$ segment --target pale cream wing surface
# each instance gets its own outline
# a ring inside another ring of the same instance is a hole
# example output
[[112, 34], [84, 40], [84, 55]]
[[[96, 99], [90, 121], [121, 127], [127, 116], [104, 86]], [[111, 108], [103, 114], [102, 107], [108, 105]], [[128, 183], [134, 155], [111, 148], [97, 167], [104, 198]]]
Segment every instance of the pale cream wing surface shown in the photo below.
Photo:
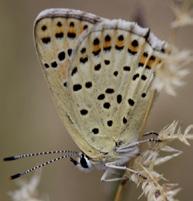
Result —
[[60, 116], [65, 126], [72, 137], [81, 149], [84, 149], [92, 155], [92, 149], [90, 145], [86, 143], [83, 135], [79, 131], [76, 126], [76, 123], [74, 118], [74, 110], [72, 109], [73, 105], [72, 100], [67, 85], [69, 62], [72, 56], [74, 49], [76, 48], [79, 36], [84, 32], [88, 31], [92, 27], [103, 19], [92, 14], [76, 10], [68, 9], [49, 9], [40, 13], [35, 22], [34, 29], [35, 42], [38, 55], [40, 59], [42, 65], [43, 71], [48, 82], [49, 87], [51, 91], [58, 110]]
[[[89, 33], [85, 33], [79, 40], [78, 46], [72, 57], [71, 63], [68, 72], [67, 88], [69, 88], [71, 98], [73, 103], [71, 119], [76, 122], [76, 125], [82, 137], [89, 144], [93, 146], [96, 152], [100, 152], [112, 154], [115, 144], [126, 145], [138, 139], [145, 120], [151, 107], [155, 91], [151, 87], [156, 74], [156, 68], [161, 64], [160, 54], [164, 53], [164, 43], [160, 41], [146, 29], [141, 28], [137, 24], [120, 20], [105, 20], [93, 27]], [[84, 148], [84, 152], [90, 156]]]

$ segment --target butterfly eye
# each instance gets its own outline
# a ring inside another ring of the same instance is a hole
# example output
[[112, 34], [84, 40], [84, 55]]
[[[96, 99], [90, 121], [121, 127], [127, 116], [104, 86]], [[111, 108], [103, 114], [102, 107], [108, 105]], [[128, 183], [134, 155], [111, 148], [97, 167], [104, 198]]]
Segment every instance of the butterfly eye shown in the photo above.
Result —
[[86, 155], [82, 154], [80, 158], [80, 161], [79, 162], [82, 168], [85, 169], [90, 169], [92, 166], [91, 162], [89, 160]]

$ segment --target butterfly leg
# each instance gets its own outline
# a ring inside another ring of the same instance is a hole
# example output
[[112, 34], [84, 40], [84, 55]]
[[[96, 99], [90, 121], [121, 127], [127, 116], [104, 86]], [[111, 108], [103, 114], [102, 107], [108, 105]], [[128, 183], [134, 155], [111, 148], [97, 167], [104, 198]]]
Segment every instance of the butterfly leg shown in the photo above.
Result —
[[137, 155], [138, 151], [138, 146], [141, 144], [149, 143], [150, 142], [154, 143], [158, 143], [162, 141], [157, 137], [159, 136], [155, 134], [157, 133], [152, 132], [150, 133], [149, 133], [143, 136], [145, 137], [149, 135], [153, 135], [156, 137], [152, 137], [150, 138], [144, 139], [131, 143], [127, 145], [118, 147], [116, 148], [116, 152], [121, 153], [128, 153], [129, 157], [134, 157], [132, 156]]
[[127, 178], [123, 177], [124, 172], [127, 168], [128, 167], [121, 165], [124, 164], [128, 161], [128, 158], [126, 157], [122, 157], [124, 158], [119, 159], [116, 161], [110, 162], [105, 164], [106, 168], [106, 169], [103, 175], [102, 176], [101, 180], [103, 181], [110, 182], [124, 180], [129, 178]]
[[115, 181], [126, 180], [130, 178], [127, 176], [122, 176], [123, 174], [121, 176], [112, 178], [107, 178], [110, 176], [108, 175], [113, 175], [113, 173], [116, 173], [118, 171], [126, 171], [132, 174], [134, 174], [138, 176], [144, 178], [142, 179], [146, 179], [146, 177], [139, 172], [125, 166], [122, 166], [118, 165], [117, 161], [114, 162], [106, 163], [107, 170], [106, 170], [101, 179], [102, 181], [111, 182]]
[[116, 169], [111, 168], [107, 168], [103, 175], [102, 174], [101, 181], [110, 182], [118, 181], [127, 179], [129, 178], [124, 178], [123, 175], [124, 172]]

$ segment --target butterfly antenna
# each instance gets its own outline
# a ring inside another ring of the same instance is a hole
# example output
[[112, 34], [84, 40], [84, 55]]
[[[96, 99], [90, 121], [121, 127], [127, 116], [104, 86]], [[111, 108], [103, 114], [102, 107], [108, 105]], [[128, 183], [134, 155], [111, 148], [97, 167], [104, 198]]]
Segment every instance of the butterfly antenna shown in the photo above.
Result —
[[[62, 159], [74, 157], [72, 156], [75, 156], [74, 154], [68, 154], [66, 155], [65, 155], [58, 157], [54, 159], [49, 160], [38, 165], [26, 170], [23, 172], [15, 174], [11, 176], [10, 177], [11, 180], [16, 179], [27, 174], [32, 172], [43, 167], [53, 163]], [[76, 156], [77, 156], [78, 152], [76, 152]]]
[[35, 153], [28, 153], [20, 154], [13, 156], [6, 157], [2, 160], [6, 161], [10, 161], [26, 158], [40, 156], [55, 154], [64, 154], [65, 156], [69, 156], [69, 157], [73, 156], [77, 156], [78, 154], [79, 153], [75, 151], [61, 150], [54, 150], [52, 151], [39, 152]]

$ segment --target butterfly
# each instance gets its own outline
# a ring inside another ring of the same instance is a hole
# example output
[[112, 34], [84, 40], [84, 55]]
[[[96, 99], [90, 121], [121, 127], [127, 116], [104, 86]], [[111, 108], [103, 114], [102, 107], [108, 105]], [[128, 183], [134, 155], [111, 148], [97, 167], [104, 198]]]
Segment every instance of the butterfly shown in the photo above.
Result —
[[5, 158], [6, 161], [11, 160], [15, 160], [21, 158], [46, 154], [61, 154], [63, 155], [54, 159], [12, 176], [13, 179], [17, 178], [34, 170], [48, 164], [64, 158], [70, 158], [71, 162], [82, 170], [89, 170], [94, 167], [105, 170], [101, 179], [105, 181], [114, 181], [122, 178], [111, 178], [111, 175], [114, 170], [125, 170], [127, 162], [139, 153], [139, 144], [145, 142], [139, 138], [143, 132], [145, 124], [155, 98], [156, 91], [153, 87], [153, 83], [157, 76], [156, 70], [162, 63], [162, 55], [167, 52], [167, 44], [159, 39], [151, 32], [149, 28], [143, 28], [135, 23], [119, 19], [112, 20], [103, 18], [90, 13], [71, 9], [48, 9], [41, 12], [35, 20], [34, 29], [35, 44], [38, 56], [46, 79], [59, 115], [65, 127], [70, 135], [81, 151], [68, 151], [64, 150], [45, 152], [18, 155]]

